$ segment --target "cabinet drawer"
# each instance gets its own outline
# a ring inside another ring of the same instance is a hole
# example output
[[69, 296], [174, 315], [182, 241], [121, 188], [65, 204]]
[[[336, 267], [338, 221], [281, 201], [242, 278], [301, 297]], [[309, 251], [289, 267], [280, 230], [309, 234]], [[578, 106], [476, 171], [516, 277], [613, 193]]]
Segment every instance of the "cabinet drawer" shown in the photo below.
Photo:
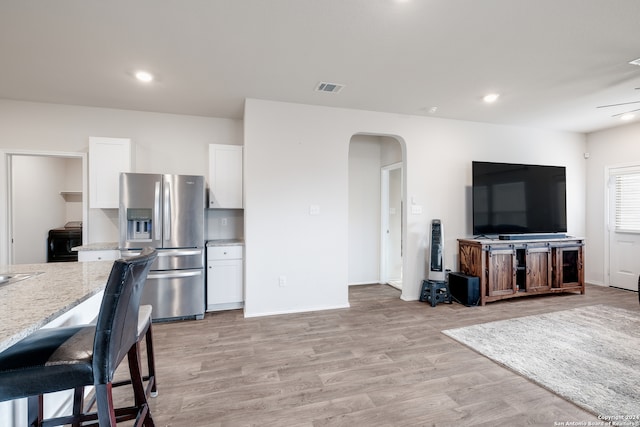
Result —
[[207, 247], [207, 259], [210, 260], [239, 259], [243, 259], [243, 246], [213, 246], [211, 247]]
[[111, 260], [115, 260], [120, 258], [120, 250], [99, 250], [95, 251], [89, 250], [79, 250], [78, 253], [78, 261], [81, 262], [94, 261]]

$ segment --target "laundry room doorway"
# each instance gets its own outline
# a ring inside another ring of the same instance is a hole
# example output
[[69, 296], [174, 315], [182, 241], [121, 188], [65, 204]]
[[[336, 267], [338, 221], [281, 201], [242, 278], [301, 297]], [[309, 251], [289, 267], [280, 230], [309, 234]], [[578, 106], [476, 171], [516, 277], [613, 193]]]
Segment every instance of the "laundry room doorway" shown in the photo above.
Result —
[[47, 262], [48, 238], [49, 230], [61, 227], [70, 222], [80, 225], [85, 236], [86, 234], [87, 203], [82, 194], [86, 194], [86, 153], [38, 152], [17, 151], [5, 153], [3, 165], [6, 171], [7, 232], [9, 236], [5, 241], [7, 246], [3, 248], [3, 261], [9, 264], [27, 264]]

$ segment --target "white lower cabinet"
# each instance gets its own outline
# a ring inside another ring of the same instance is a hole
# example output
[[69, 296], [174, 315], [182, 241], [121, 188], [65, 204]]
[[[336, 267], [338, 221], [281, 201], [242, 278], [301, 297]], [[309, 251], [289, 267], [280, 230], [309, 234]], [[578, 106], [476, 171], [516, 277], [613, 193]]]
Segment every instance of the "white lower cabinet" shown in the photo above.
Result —
[[207, 311], [216, 311], [242, 308], [244, 304], [243, 277], [243, 246], [239, 245], [235, 246], [207, 246]]

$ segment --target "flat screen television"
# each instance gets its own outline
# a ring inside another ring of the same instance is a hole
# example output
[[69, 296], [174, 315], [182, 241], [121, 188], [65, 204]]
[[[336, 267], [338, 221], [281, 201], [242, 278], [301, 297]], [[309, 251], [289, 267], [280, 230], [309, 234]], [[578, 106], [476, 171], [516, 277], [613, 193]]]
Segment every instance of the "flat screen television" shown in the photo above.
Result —
[[485, 236], [528, 233], [562, 233], [567, 231], [566, 212], [566, 167], [472, 161], [472, 175], [473, 235]]

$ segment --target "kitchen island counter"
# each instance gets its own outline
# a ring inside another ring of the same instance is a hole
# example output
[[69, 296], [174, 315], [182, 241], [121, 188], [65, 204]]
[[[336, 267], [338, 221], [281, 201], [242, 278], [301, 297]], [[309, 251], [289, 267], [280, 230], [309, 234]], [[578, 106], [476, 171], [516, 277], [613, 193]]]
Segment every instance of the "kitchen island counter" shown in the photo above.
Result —
[[0, 267], [0, 274], [16, 277], [0, 285], [0, 351], [4, 350], [104, 289], [114, 261], [79, 262], [8, 265]]

